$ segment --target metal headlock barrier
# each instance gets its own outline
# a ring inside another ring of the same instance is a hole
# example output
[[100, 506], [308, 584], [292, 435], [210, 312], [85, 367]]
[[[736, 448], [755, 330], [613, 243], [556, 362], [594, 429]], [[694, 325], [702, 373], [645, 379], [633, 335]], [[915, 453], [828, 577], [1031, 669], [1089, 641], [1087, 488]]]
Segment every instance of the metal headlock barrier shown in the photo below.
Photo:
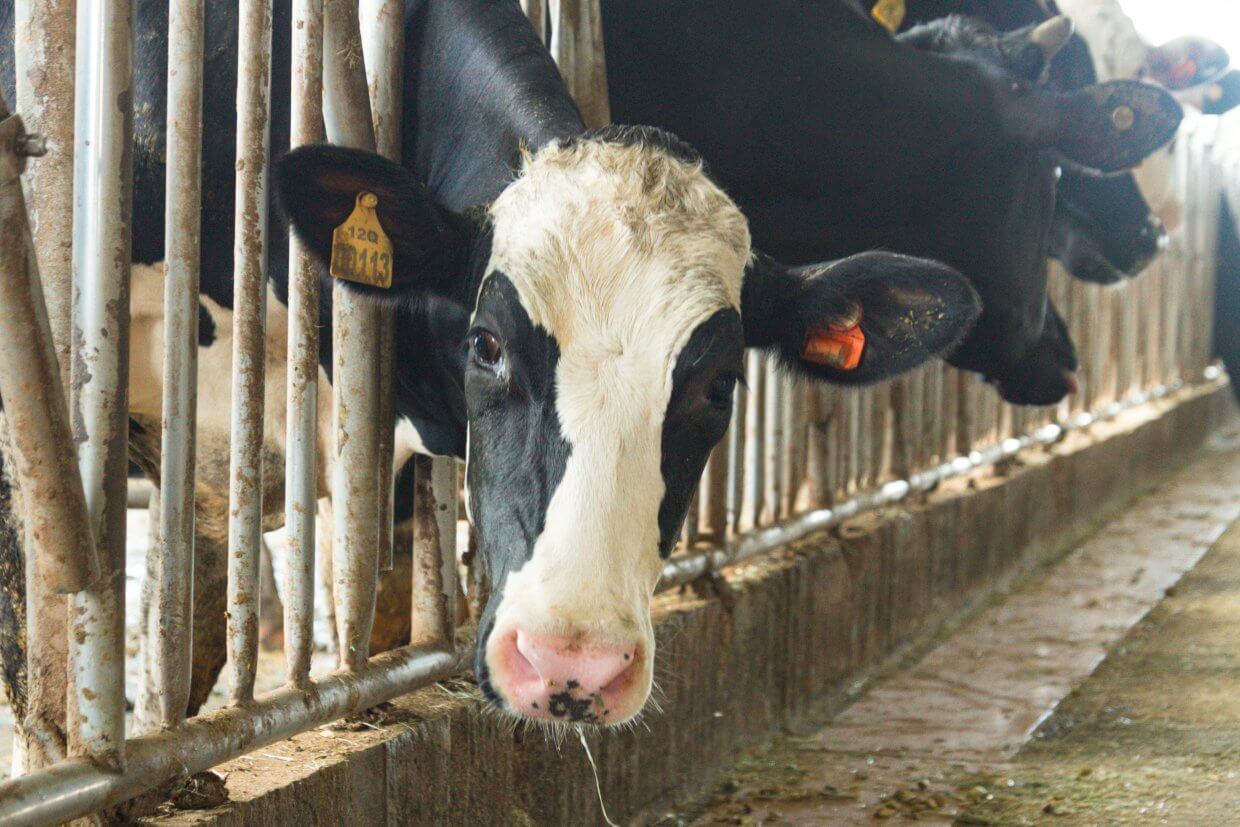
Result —
[[[393, 565], [391, 317], [337, 286], [333, 299], [332, 457], [320, 458], [318, 269], [296, 239], [290, 241], [285, 456], [284, 687], [256, 693], [265, 392], [265, 266], [271, 74], [271, 0], [240, 0], [237, 130], [235, 290], [228, 525], [227, 707], [186, 720], [193, 642], [196, 391], [203, 78], [203, 3], [187, 0], [170, 3], [162, 451], [151, 614], [144, 679], [155, 704], [153, 727], [126, 735], [124, 603], [132, 114], [122, 105], [133, 85], [133, 20], [130, 0], [18, 0], [18, 118], [0, 104], [0, 385], [26, 513], [28, 705], [20, 730], [21, 774], [0, 785], [0, 824], [51, 824], [98, 812], [286, 737], [358, 712], [466, 669], [469, 650], [456, 648], [458, 466], [448, 459], [416, 459], [411, 645], [372, 656], [368, 649], [375, 611], [377, 574]], [[663, 590], [1005, 459], [1188, 385], [1217, 380], [1209, 340], [1219, 184], [1212, 173], [1210, 130], [1199, 118], [1186, 124], [1175, 146], [1175, 181], [1185, 206], [1185, 223], [1161, 258], [1139, 278], [1110, 290], [1080, 283], [1054, 267], [1050, 291], [1079, 345], [1083, 391], [1056, 409], [1007, 407], [977, 377], [934, 364], [885, 385], [853, 391], [796, 383], [759, 352], [747, 356], [747, 388], [737, 394], [731, 430], [710, 458], [678, 551], [664, 569]], [[403, 19], [399, 0], [293, 0], [291, 144], [325, 140], [399, 156]], [[597, 0], [523, 0], [592, 125], [609, 120]], [[317, 489], [320, 459], [329, 459], [338, 670], [312, 677]], [[21, 178], [29, 156], [41, 156], [26, 176], [26, 201]]]

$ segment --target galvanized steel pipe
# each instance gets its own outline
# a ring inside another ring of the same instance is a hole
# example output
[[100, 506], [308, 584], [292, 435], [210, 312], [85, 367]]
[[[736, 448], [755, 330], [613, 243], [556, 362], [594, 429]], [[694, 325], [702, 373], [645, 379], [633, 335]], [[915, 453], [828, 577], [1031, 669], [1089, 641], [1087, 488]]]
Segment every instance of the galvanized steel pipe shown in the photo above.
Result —
[[158, 547], [150, 550], [157, 558], [150, 570], [158, 573], [152, 585], [154, 634], [146, 642], [152, 649], [151, 671], [160, 726], [177, 727], [183, 722], [189, 703], [193, 637], [192, 620], [195, 512], [195, 470], [199, 280], [204, 10], [202, 0], [173, 0], [169, 12], [168, 107], [166, 153], [164, 347]]
[[[313, 644], [316, 539], [315, 530], [318, 473], [317, 464], [319, 343], [319, 266], [295, 234], [290, 234], [289, 315], [288, 336], [285, 525], [288, 548], [285, 566], [284, 623], [287, 676], [290, 684], [301, 685], [308, 681]], [[294, 0], [292, 20], [292, 87], [291, 142], [294, 146], [316, 143], [322, 139], [323, 0]]]
[[247, 703], [253, 696], [258, 647], [259, 557], [261, 549], [263, 484], [262, 459], [266, 345], [265, 338], [265, 264], [267, 233], [267, 167], [269, 135], [272, 10], [270, 0], [243, 0], [240, 10], [239, 35], [236, 207], [234, 262], [234, 337], [233, 344], [228, 562], [228, 647], [232, 703]]
[[0, 783], [0, 822], [8, 827], [62, 823], [103, 810], [173, 779], [186, 777], [250, 751], [357, 712], [430, 683], [450, 677], [466, 666], [467, 659], [451, 652], [421, 650], [407, 647], [382, 654], [357, 670], [337, 672], [316, 681], [312, 688], [286, 687], [260, 697], [250, 705], [230, 707], [195, 717], [179, 730], [153, 732], [130, 740], [128, 765], [123, 772], [105, 772], [85, 760], [66, 761], [40, 773]]
[[118, 769], [124, 765], [124, 578], [128, 452], [128, 370], [132, 179], [132, 9], [130, 0], [101, 0], [78, 4], [73, 225], [75, 286], [73, 314], [72, 404], [74, 432], [86, 501], [99, 555], [101, 576], [95, 585], [73, 596], [71, 609], [69, 734], [72, 753], [88, 756], [107, 768]]
[[[374, 356], [378, 343], [378, 313], [375, 305], [337, 282], [333, 286], [333, 430], [336, 449], [332, 471], [333, 527], [333, 576], [341, 663], [357, 670], [366, 662], [375, 607], [378, 548], [378, 378]], [[357, 5], [349, 0], [324, 0], [324, 121], [330, 142], [374, 151], [376, 141], [364, 69]]]

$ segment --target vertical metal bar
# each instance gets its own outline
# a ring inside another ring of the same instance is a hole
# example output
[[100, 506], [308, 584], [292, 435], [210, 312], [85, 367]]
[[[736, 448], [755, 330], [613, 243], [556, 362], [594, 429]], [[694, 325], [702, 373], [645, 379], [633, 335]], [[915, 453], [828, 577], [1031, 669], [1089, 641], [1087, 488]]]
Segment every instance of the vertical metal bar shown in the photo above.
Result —
[[164, 321], [163, 405], [161, 440], [159, 536], [153, 597], [159, 630], [153, 641], [152, 676], [155, 683], [160, 726], [171, 728], [182, 724], [189, 702], [191, 666], [194, 539], [196, 412], [199, 282], [203, 44], [203, 3], [199, 0], [174, 0], [169, 9], [167, 173]]
[[545, 0], [521, 0], [521, 4], [524, 11], [531, 22], [540, 40], [546, 43], [546, 14], [547, 12]]
[[805, 476], [805, 457], [807, 444], [805, 387], [790, 373], [781, 377], [785, 395], [784, 416], [783, 506], [781, 511], [785, 516], [796, 512]]
[[132, 186], [132, 12], [129, 0], [100, 0], [78, 5], [74, 177], [74, 290], [72, 379], [74, 428], [84, 489], [100, 559], [101, 580], [72, 598], [70, 647], [72, 691], [69, 707], [71, 751], [112, 769], [124, 766], [124, 579], [126, 511], [129, 310]]
[[729, 451], [728, 460], [727, 526], [729, 532], [734, 533], [739, 531], [744, 495], [744, 484], [746, 445], [746, 419], [749, 391], [743, 385], [737, 388], [733, 402], [733, 414], [728, 440]]
[[[74, 120], [75, 116], [76, 0], [19, 0], [14, 4], [15, 40], [16, 110], [23, 113], [27, 128], [47, 140], [48, 153], [30, 164], [26, 177], [27, 206], [63, 393], [69, 395], [72, 305]], [[34, 554], [26, 553], [27, 610], [27, 723], [44, 731], [64, 730], [68, 659], [68, 600], [57, 594], [39, 575]], [[22, 751], [27, 769], [42, 764], [41, 750], [28, 741]], [[21, 726], [21, 735], [27, 736], [28, 725]]]
[[[367, 79], [374, 122], [376, 151], [381, 155], [397, 162], [401, 161], [404, 39], [404, 0], [360, 0], [359, 11]], [[378, 373], [378, 493], [379, 568], [385, 572], [393, 566], [393, 524], [394, 504], [393, 467], [394, 445], [394, 395], [392, 381], [392, 363], [394, 348], [394, 306], [384, 306], [379, 313], [378, 347], [375, 357], [375, 367]]]
[[[317, 489], [317, 433], [319, 350], [319, 267], [296, 235], [290, 233], [290, 271], [288, 344], [285, 521], [288, 549], [285, 566], [284, 622], [287, 677], [292, 685], [303, 685], [308, 681], [313, 646]], [[292, 19], [292, 108], [289, 137], [294, 146], [321, 141], [323, 26], [322, 0], [294, 0]]]
[[16, 472], [24, 506], [26, 527], [30, 533], [37, 572], [52, 591], [63, 594], [76, 592], [98, 579], [100, 571], [74, 451], [68, 411], [44, 300], [20, 176], [25, 164], [15, 149], [25, 133], [20, 116], [8, 117], [7, 104], [0, 97], [0, 238], [5, 240], [0, 246], [0, 389], [6, 401], [5, 411], [17, 461]]
[[812, 507], [819, 507], [831, 503], [830, 442], [829, 433], [833, 423], [834, 402], [829, 387], [815, 385], [810, 388], [810, 402], [808, 416], [810, 423], [807, 450], [807, 473], [810, 489]]
[[550, 50], [565, 79], [569, 90], [581, 111], [586, 125], [592, 128], [605, 125], [610, 122], [609, 100], [603, 46], [601, 14], [598, 0], [548, 0], [552, 24]]
[[445, 570], [440, 552], [444, 531], [455, 533], [455, 525], [447, 526], [447, 520], [440, 517], [440, 504], [436, 496], [436, 488], [443, 488], [447, 480], [437, 480], [433, 458], [426, 456], [415, 456], [413, 547], [414, 554], [411, 629], [411, 643], [418, 645], [440, 645], [451, 642], [453, 616], [448, 597], [456, 591], [448, 588], [456, 574]]
[[764, 365], [765, 379], [764, 409], [765, 413], [764, 458], [765, 467], [764, 472], [765, 487], [763, 501], [762, 520], [768, 523], [774, 523], [780, 516], [780, 499], [782, 488], [783, 449], [784, 435], [783, 404], [783, 380], [774, 355], [768, 355]]
[[728, 466], [734, 432], [730, 427], [724, 437], [713, 450], [708, 461], [701, 490], [705, 501], [704, 511], [706, 528], [712, 542], [722, 543], [726, 537], [727, 529], [729, 468]]
[[683, 550], [692, 550], [699, 540], [700, 526], [701, 504], [701, 488], [699, 484], [695, 489], [688, 505], [684, 522], [681, 529], [680, 538], [680, 545]]
[[234, 307], [228, 553], [228, 651], [232, 703], [248, 703], [253, 697], [258, 645], [259, 561], [261, 550], [263, 485], [262, 463], [265, 363], [265, 262], [267, 231], [267, 168], [268, 164], [272, 22], [271, 0], [244, 0], [240, 6], [239, 31], [237, 157], [234, 266]]
[[[378, 346], [378, 319], [374, 305], [338, 283], [333, 285], [333, 426], [335, 450], [331, 484], [334, 517], [333, 582], [336, 604], [341, 663], [354, 670], [367, 661], [375, 605], [378, 556], [377, 432], [374, 424], [378, 411], [378, 378], [373, 356]], [[324, 0], [324, 27], [323, 106], [327, 137], [331, 142], [374, 151], [375, 137], [364, 70], [357, 4], [348, 0]]]
[[750, 350], [746, 355], [746, 374], [748, 389], [746, 396], [745, 439], [746, 452], [744, 470], [745, 527], [760, 525], [764, 485], [763, 478], [765, 465], [763, 447], [764, 433], [766, 358], [762, 351]]
[[431, 462], [432, 474], [432, 486], [439, 529], [439, 562], [441, 570], [440, 580], [447, 617], [444, 640], [446, 646], [451, 647], [455, 634], [456, 600], [459, 590], [459, 576], [457, 566], [457, 528], [459, 516], [460, 491], [458, 483], [457, 462], [454, 458], [434, 457]]

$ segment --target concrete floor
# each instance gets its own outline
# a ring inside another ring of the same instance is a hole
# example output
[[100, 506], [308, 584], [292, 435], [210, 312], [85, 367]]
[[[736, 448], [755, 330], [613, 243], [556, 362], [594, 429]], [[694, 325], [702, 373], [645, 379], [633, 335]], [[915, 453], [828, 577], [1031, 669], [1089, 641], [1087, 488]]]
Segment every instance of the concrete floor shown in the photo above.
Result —
[[942, 824], [1240, 824], [1240, 484], [1240, 430], [1216, 437], [1206, 455], [1148, 495], [1067, 557], [975, 615], [950, 636], [877, 681], [835, 718], [813, 721], [750, 755], [726, 772], [709, 796], [665, 817], [665, 824], [866, 824], [914, 820]]

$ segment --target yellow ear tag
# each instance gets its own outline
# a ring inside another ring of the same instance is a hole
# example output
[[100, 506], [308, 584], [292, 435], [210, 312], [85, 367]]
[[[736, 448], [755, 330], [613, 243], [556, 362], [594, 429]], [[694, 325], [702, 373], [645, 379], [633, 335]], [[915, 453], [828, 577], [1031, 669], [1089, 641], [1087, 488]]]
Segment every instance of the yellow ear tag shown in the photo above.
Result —
[[877, 0], [871, 11], [871, 17], [893, 33], [898, 31], [906, 13], [904, 0]]
[[357, 196], [353, 210], [343, 224], [334, 229], [329, 272], [335, 278], [356, 282], [386, 289], [391, 287], [393, 255], [391, 242], [380, 224], [376, 211], [378, 196], [369, 192], [362, 192]]

